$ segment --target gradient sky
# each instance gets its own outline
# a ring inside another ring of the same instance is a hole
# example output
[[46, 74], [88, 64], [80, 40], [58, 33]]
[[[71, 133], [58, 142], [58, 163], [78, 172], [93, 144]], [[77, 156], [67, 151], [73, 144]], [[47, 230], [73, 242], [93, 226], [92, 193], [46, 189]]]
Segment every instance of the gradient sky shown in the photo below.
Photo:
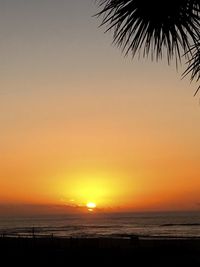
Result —
[[149, 60], [124, 58], [120, 50], [112, 45], [112, 33], [104, 34], [104, 28], [97, 28], [101, 21], [92, 17], [98, 9], [93, 0], [0, 0], [0, 177], [0, 204], [33, 205], [84, 205], [89, 201], [95, 201], [99, 207], [116, 209], [141, 211], [146, 210], [190, 210], [199, 209], [200, 197], [200, 112], [199, 95], [193, 97], [197, 84], [190, 84], [189, 77], [180, 80], [185, 65], [176, 72], [175, 64], [168, 66], [166, 62], [153, 63]]

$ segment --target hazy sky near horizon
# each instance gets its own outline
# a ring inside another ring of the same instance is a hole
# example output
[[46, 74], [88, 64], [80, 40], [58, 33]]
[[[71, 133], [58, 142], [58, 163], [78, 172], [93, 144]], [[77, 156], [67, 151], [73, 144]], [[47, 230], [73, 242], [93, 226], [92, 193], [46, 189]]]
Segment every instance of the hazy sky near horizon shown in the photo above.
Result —
[[102, 207], [131, 209], [135, 210], [198, 209], [200, 192], [200, 112], [199, 95], [192, 97], [198, 85], [189, 81], [189, 77], [181, 80], [184, 64], [177, 72], [174, 63], [169, 67], [165, 61], [156, 63], [149, 60], [125, 58], [119, 49], [113, 46], [111, 33], [104, 34], [105, 28], [98, 28], [101, 21], [93, 16], [98, 10], [94, 0], [0, 0], [0, 157], [0, 204], [40, 204], [49, 205], [70, 204], [83, 205], [92, 200]]

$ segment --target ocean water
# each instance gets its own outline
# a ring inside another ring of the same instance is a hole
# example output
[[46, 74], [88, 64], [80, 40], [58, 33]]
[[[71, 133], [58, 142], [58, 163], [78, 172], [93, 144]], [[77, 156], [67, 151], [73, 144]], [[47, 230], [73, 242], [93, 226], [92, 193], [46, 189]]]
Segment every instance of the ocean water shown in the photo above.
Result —
[[91, 237], [116, 237], [127, 238], [133, 235], [137, 235], [143, 238], [191, 238], [200, 238], [200, 212], [182, 213], [177, 213], [122, 213], [108, 214], [96, 213], [77, 215], [59, 215], [45, 216], [23, 217], [10, 217], [8, 218], [4, 217], [0, 218], [0, 235], [17, 236], [26, 236], [31, 237], [33, 234], [40, 237], [45, 236], [66, 237], [75, 237], [79, 238], [84, 237], [90, 238]]

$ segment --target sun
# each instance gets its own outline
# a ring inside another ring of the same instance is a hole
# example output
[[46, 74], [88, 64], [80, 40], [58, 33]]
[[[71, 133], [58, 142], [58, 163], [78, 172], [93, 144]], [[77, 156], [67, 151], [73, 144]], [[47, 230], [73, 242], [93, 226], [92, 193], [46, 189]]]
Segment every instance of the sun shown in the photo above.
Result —
[[88, 209], [88, 211], [93, 211], [96, 207], [96, 203], [92, 202], [88, 202], [86, 205], [86, 206]]

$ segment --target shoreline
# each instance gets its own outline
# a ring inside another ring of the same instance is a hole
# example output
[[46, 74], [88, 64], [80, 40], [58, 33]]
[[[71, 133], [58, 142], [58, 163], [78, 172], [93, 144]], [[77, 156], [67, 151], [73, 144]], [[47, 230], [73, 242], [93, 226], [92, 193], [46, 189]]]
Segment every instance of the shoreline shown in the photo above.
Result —
[[3, 231], [1, 232], [0, 233], [0, 239], [4, 238], [15, 239], [20, 239], [18, 238], [25, 239], [30, 239], [34, 238], [39, 239], [53, 239], [51, 238], [64, 240], [73, 239], [105, 239], [118, 240], [116, 239], [126, 240], [137, 239], [142, 241], [143, 240], [164, 240], [178, 240], [199, 240], [200, 242], [200, 236], [190, 236], [184, 235], [186, 236], [180, 235], [146, 235], [130, 234], [100, 235], [87, 235], [61, 236], [53, 234], [54, 233], [48, 234], [39, 234], [35, 232], [27, 234], [15, 233]]

